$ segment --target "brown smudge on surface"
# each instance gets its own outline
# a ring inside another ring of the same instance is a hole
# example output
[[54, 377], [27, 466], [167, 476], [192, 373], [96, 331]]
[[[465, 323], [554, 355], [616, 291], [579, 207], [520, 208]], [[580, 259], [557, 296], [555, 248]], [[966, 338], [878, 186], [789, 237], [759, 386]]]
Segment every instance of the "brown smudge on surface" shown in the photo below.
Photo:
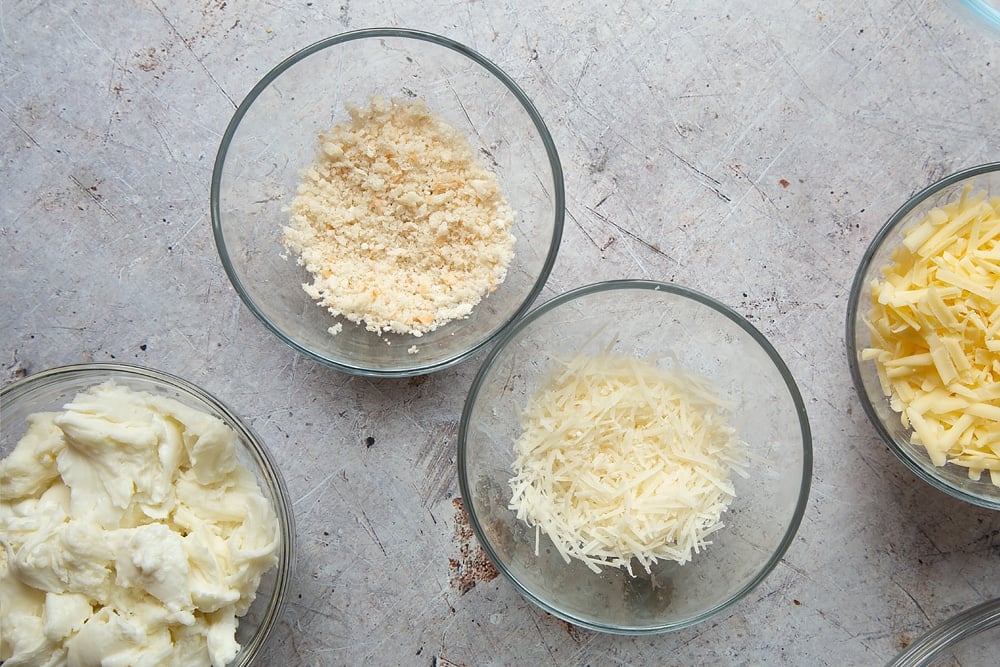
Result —
[[790, 182], [786, 179], [783, 178], [779, 180], [779, 184], [784, 188], [788, 188], [790, 186]]
[[481, 547], [476, 543], [473, 531], [461, 497], [454, 497], [451, 502], [455, 508], [454, 526], [454, 536], [459, 548], [459, 556], [449, 558], [449, 566], [451, 570], [450, 586], [463, 595], [474, 587], [479, 582], [485, 583], [493, 580], [500, 574]]
[[137, 62], [137, 66], [142, 70], [146, 72], [151, 72], [159, 68], [160, 64], [157, 54], [157, 48], [150, 47], [143, 51], [139, 51], [133, 54], [133, 55]]
[[580, 643], [582, 639], [583, 629], [575, 625], [546, 612], [546, 616], [553, 620], [560, 625], [561, 625], [566, 632], [573, 641], [578, 644]]
[[28, 375], [27, 369], [18, 358], [16, 350], [11, 356], [10, 360], [5, 366], [3, 376], [0, 380], [0, 383], [7, 384], [22, 379]]

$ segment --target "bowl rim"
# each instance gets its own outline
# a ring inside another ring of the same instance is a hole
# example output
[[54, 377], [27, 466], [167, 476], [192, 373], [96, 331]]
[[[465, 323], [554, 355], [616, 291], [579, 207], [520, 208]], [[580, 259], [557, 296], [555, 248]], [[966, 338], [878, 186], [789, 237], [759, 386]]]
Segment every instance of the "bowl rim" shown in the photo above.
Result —
[[980, 21], [976, 25], [981, 28], [986, 28], [990, 29], [993, 36], [997, 36], [997, 31], [1000, 31], [1000, 8], [991, 5], [984, 0], [953, 0], [953, 6], [968, 18]]
[[262, 469], [265, 480], [276, 498], [274, 509], [281, 533], [275, 577], [275, 589], [263, 614], [263, 619], [247, 642], [241, 645], [240, 660], [232, 663], [229, 667], [245, 667], [250, 664], [265, 644], [284, 612], [294, 577], [296, 532], [291, 498], [284, 478], [270, 451], [253, 429], [227, 405], [208, 391], [185, 379], [163, 371], [135, 364], [99, 362], [56, 366], [25, 376], [0, 388], [0, 403], [6, 404], [23, 396], [37, 387], [52, 385], [64, 379], [84, 378], [92, 374], [101, 374], [100, 378], [95, 377], [95, 381], [113, 379], [113, 375], [136, 378], [174, 387], [187, 393], [218, 411], [229, 426], [235, 431]]
[[910, 645], [890, 662], [886, 667], [928, 667], [941, 651], [979, 633], [1000, 625], [1000, 597], [978, 604], [951, 617], [944, 622], [928, 631]]
[[860, 311], [861, 294], [865, 287], [865, 278], [876, 254], [883, 244], [910, 212], [923, 202], [944, 189], [971, 178], [987, 173], [1000, 172], [1000, 160], [965, 168], [948, 175], [928, 185], [909, 197], [883, 224], [867, 247], [851, 284], [847, 306], [845, 322], [845, 342], [848, 364], [853, 386], [864, 411], [884, 444], [911, 472], [931, 486], [957, 499], [988, 509], [1000, 510], [1000, 497], [993, 499], [969, 493], [932, 474], [914, 460], [894, 438], [876, 412], [865, 390], [858, 357], [859, 351], [855, 337]]
[[[435, 33], [407, 28], [376, 27], [348, 31], [321, 39], [293, 53], [271, 69], [258, 81], [236, 109], [225, 130], [215, 158], [210, 187], [210, 212], [214, 241], [224, 269], [237, 294], [257, 319], [281, 341], [304, 356], [325, 365], [350, 374], [370, 377], [401, 378], [427, 374], [449, 368], [473, 356], [493, 341], [529, 310], [551, 273], [561, 241], [565, 217], [565, 193], [564, 176], [556, 145], [543, 119], [532, 101], [519, 85], [501, 68], [477, 51], [459, 42]], [[469, 348], [455, 353], [437, 362], [415, 366], [399, 365], [387, 368], [372, 368], [332, 358], [306, 347], [289, 336], [269, 318], [250, 296], [230, 259], [221, 220], [220, 196], [223, 171], [230, 145], [243, 119], [255, 101], [282, 73], [315, 53], [342, 43], [371, 38], [399, 38], [427, 42], [459, 53], [489, 72], [513, 94], [530, 118], [545, 149], [552, 175], [554, 220], [552, 236], [544, 263], [533, 285], [518, 308], [491, 334]]]
[[535, 595], [510, 572], [488, 539], [471, 502], [465, 501], [466, 512], [476, 538], [493, 564], [520, 593], [545, 611], [574, 625], [605, 633], [623, 635], [652, 635], [691, 627], [726, 610], [741, 600], [762, 582], [779, 563], [795, 538], [807, 507], [813, 472], [813, 452], [811, 430], [804, 401], [789, 369], [769, 340], [746, 319], [718, 300], [696, 290], [676, 284], [645, 279], [619, 279], [594, 283], [575, 288], [545, 302], [504, 332], [483, 363], [475, 376], [463, 406], [458, 429], [457, 468], [460, 493], [463, 499], [471, 498], [466, 449], [470, 427], [470, 417], [485, 379], [498, 358], [517, 335], [544, 314], [580, 297], [602, 292], [621, 290], [645, 290], [665, 292], [700, 303], [726, 317], [750, 335], [768, 356], [783, 380], [795, 407], [799, 423], [803, 457], [799, 492], [794, 511], [782, 537], [769, 559], [757, 573], [720, 603], [683, 621], [649, 626], [612, 626], [576, 618]]

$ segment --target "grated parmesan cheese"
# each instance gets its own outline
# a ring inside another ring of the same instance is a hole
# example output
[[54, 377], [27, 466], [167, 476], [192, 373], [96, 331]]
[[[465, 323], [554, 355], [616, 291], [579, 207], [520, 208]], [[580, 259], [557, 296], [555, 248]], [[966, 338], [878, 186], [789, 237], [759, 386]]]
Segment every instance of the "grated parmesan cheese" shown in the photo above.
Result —
[[311, 275], [313, 282], [302, 285], [307, 293], [334, 316], [341, 316], [379, 334], [389, 332], [419, 336], [455, 319], [467, 317], [482, 298], [495, 290], [505, 279], [515, 241], [511, 232], [514, 216], [494, 176], [477, 159], [465, 136], [429, 112], [422, 101], [386, 101], [376, 96], [367, 107], [348, 107], [351, 122], [335, 126], [329, 134], [320, 136], [320, 156], [303, 173], [282, 240]]
[[862, 351], [862, 358], [875, 361], [881, 386], [893, 409], [900, 413], [903, 426], [911, 429], [911, 443], [925, 448], [933, 464], [940, 467], [949, 462], [967, 468], [970, 479], [980, 479], [983, 471], [989, 471], [991, 482], [1000, 487], [1000, 197], [987, 198], [984, 194], [973, 195], [967, 186], [958, 200], [932, 210], [910, 230], [882, 273], [882, 278], [871, 284], [872, 304], [866, 322], [871, 333], [871, 347]]
[[728, 421], [728, 410], [705, 380], [678, 370], [666, 370], [637, 359], [604, 352], [595, 356], [578, 355], [557, 364], [522, 416], [523, 433], [516, 442], [509, 508], [536, 531], [536, 551], [539, 532], [548, 535], [567, 563], [574, 557], [598, 573], [601, 566], [625, 567], [631, 576], [633, 558], [648, 572], [659, 559], [685, 563], [710, 543], [709, 536], [722, 527], [721, 516], [736, 495], [730, 472], [741, 472], [744, 449]]

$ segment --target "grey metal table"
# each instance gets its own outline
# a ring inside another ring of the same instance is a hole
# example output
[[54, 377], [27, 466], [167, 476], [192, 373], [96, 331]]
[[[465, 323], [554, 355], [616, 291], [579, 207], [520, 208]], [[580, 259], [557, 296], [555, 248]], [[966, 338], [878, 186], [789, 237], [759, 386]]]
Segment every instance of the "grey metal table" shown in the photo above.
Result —
[[[875, 0], [835, 3], [682, 1], [391, 2], [221, 1], [0, 2], [0, 140], [4, 186], [0, 202], [0, 332], [4, 381], [60, 364], [113, 359], [153, 366], [197, 382], [244, 414], [271, 446], [292, 492], [299, 542], [297, 576], [289, 607], [268, 646], [264, 665], [400, 664], [719, 665], [881, 665], [915, 636], [960, 610], [1000, 593], [1000, 514], [962, 505], [918, 482], [881, 444], [859, 408], [847, 372], [842, 332], [847, 291], [859, 258], [875, 230], [909, 194], [950, 171], [1000, 158], [1000, 43], [957, 19], [940, 2]], [[234, 108], [268, 67], [308, 43], [333, 33], [377, 24], [430, 29], [471, 45], [505, 69], [533, 99], [553, 133], [567, 177], [567, 224], [559, 257], [541, 300], [593, 280], [633, 277], [674, 281], [705, 292], [733, 306], [767, 335], [790, 366], [808, 405], [816, 454], [812, 496], [798, 536], [775, 572], [744, 601], [706, 624], [666, 635], [636, 638], [601, 635], [570, 627], [529, 605], [504, 579], [483, 576], [476, 545], [456, 506], [455, 434], [464, 394], [483, 356], [436, 375], [398, 382], [351, 377], [307, 361], [279, 343], [250, 315], [227, 282], [211, 240], [207, 193], [215, 151]]]

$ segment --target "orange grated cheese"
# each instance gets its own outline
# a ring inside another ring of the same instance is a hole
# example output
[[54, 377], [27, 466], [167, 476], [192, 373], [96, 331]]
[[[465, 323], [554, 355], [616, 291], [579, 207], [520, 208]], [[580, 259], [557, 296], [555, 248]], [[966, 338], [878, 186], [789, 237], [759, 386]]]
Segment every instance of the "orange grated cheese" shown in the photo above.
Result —
[[862, 350], [862, 359], [875, 361], [882, 389], [905, 426], [911, 429], [911, 443], [925, 448], [934, 465], [956, 464], [967, 468], [969, 477], [977, 480], [987, 470], [993, 483], [1000, 487], [1000, 338], [1000, 263], [1000, 198], [973, 193], [967, 186], [959, 199], [934, 209], [905, 234], [904, 242], [894, 253], [881, 278], [871, 284], [872, 305], [866, 320], [872, 339], [869, 349]]

